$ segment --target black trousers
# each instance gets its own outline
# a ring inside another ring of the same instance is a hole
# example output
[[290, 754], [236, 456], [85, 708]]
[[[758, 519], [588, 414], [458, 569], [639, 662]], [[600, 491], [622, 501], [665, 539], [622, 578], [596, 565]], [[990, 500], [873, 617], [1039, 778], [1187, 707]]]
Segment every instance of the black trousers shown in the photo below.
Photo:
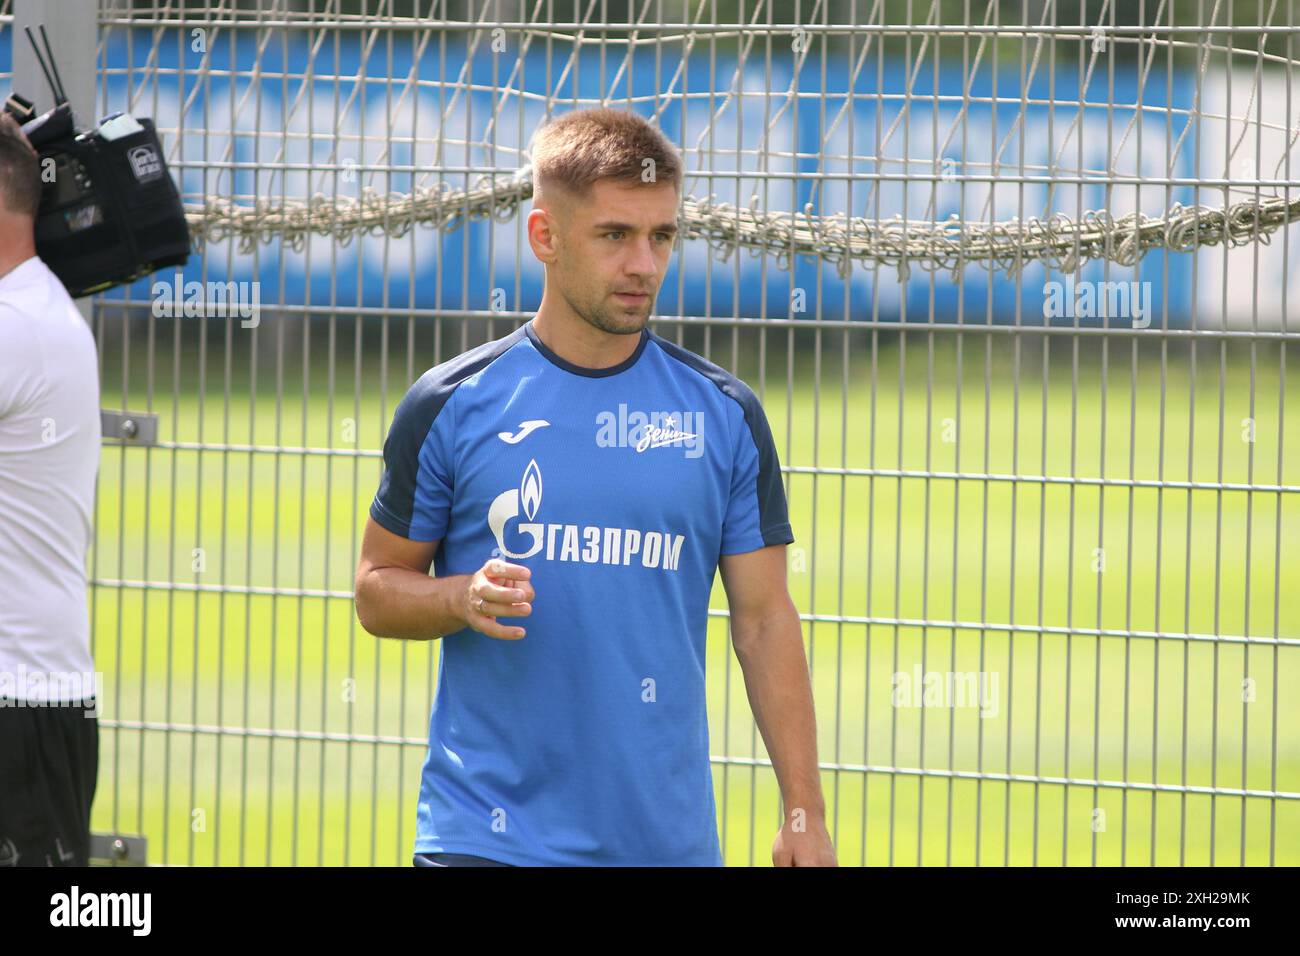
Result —
[[5, 699], [0, 707], [0, 866], [88, 866], [90, 851], [90, 812], [96, 786], [98, 763], [98, 724], [93, 701], [40, 706]]

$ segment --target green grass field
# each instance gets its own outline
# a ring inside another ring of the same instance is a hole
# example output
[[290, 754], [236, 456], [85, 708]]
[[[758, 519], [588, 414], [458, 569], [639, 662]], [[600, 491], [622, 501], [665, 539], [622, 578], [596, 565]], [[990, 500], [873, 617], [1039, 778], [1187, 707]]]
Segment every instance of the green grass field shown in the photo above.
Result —
[[[787, 476], [793, 525], [789, 587], [803, 615], [886, 618], [886, 623], [805, 622], [818, 718], [829, 822], [842, 865], [1300, 864], [1300, 800], [1178, 792], [1182, 786], [1300, 793], [1300, 647], [1060, 633], [1063, 628], [1296, 639], [1300, 634], [1299, 508], [1294, 493], [798, 473]], [[181, 589], [102, 585], [93, 588], [93, 652], [107, 687], [101, 729], [101, 770], [92, 828], [147, 835], [152, 863], [408, 864], [439, 646], [375, 640], [359, 628], [347, 596], [220, 592], [198, 586], [349, 592], [361, 528], [381, 470], [374, 457], [104, 447], [91, 571], [100, 581], [173, 582]], [[1108, 346], [1053, 336], [1046, 366], [1040, 334], [1014, 341], [1007, 335], [881, 335], [874, 355], [870, 336], [768, 330], [763, 371], [747, 331], [734, 363], [730, 329], [713, 329], [708, 356], [744, 377], [763, 397], [783, 466], [1282, 485], [1300, 485], [1300, 389], [1282, 380], [1276, 347], [1239, 342], [1198, 346], [1193, 387], [1187, 346], [1171, 345], [1163, 372], [1158, 338], [1113, 340]], [[334, 339], [319, 322], [308, 344], [286, 340], [278, 389], [275, 326], [260, 328], [255, 374], [247, 330], [210, 341], [202, 364], [189, 328], [176, 364], [170, 323], [160, 327], [151, 353], [139, 330], [103, 343], [103, 405], [157, 410], [166, 442], [376, 450], [409, 377], [435, 363], [424, 329], [409, 352], [405, 322], [393, 322], [384, 370], [371, 326], [359, 359], [355, 324], [340, 319]], [[757, 735], [723, 617], [710, 618], [709, 706], [720, 829], [728, 865], [769, 865], [779, 794]], [[984, 718], [971, 707], [892, 707], [892, 674], [915, 668], [996, 673], [997, 711]], [[893, 619], [1014, 625], [993, 630], [888, 623]], [[459, 351], [460, 325], [446, 321], [440, 358]], [[1041, 780], [953, 779], [946, 770]], [[1244, 418], [1254, 418], [1254, 442], [1243, 441]], [[726, 608], [719, 578], [711, 607]]]

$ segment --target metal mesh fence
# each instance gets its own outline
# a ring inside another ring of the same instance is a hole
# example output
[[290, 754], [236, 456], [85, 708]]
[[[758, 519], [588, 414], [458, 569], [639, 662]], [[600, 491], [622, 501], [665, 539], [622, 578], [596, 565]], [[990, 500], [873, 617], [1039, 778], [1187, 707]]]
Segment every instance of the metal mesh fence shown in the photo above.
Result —
[[[97, 116], [119, 108], [155, 118], [193, 221], [207, 241], [184, 272], [95, 298], [104, 406], [159, 415], [156, 444], [105, 443], [91, 556], [93, 655], [105, 678], [95, 830], [146, 835], [154, 863], [408, 863], [439, 645], [376, 641], [357, 626], [350, 599], [360, 535], [396, 400], [424, 369], [515, 328], [539, 302], [541, 276], [523, 240], [525, 143], [545, 116], [602, 102], [652, 115], [683, 149], [700, 228], [677, 248], [652, 327], [746, 379], [762, 399], [777, 441], [795, 534], [788, 573], [808, 641], [829, 825], [843, 865], [1295, 864], [1300, 861], [1300, 616], [1293, 542], [1299, 533], [1296, 399], [1287, 392], [1295, 202], [1292, 2], [799, 3], [477, 4], [268, 0], [264, 3], [102, 3]], [[710, 732], [723, 854], [730, 865], [767, 864], [780, 796], [746, 699], [719, 582], [711, 604], [708, 652]], [[212, 308], [213, 288], [232, 282], [258, 300], [249, 316]], [[1054, 238], [1049, 254], [1025, 253], [1034, 220]], [[158, 308], [192, 294], [193, 315]], [[0, 4], [0, 51], [14, 42]], [[439, 200], [423, 221], [410, 202]], [[1169, 230], [1190, 209], [1180, 245]]]

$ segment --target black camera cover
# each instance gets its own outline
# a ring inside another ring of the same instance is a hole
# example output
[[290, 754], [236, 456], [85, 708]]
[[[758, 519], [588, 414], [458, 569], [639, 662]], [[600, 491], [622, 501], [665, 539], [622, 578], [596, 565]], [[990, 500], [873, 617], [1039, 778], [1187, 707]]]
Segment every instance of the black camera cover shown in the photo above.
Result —
[[[46, 143], [40, 149], [44, 185], [35, 227], [37, 253], [76, 298], [131, 282], [167, 266], [183, 265], [189, 257], [190, 237], [180, 197], [168, 171], [154, 125], [150, 119], [140, 119], [141, 130], [110, 141], [92, 131]], [[53, 177], [45, 174], [53, 160]]]

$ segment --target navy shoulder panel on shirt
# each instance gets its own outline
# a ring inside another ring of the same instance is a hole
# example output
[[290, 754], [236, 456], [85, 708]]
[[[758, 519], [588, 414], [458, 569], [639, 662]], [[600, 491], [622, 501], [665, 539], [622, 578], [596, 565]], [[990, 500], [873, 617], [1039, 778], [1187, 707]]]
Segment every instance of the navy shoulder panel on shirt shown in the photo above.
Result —
[[397, 407], [383, 450], [385, 470], [375, 501], [383, 503], [383, 511], [377, 516], [373, 505], [370, 513], [392, 532], [406, 536], [409, 532], [413, 510], [420, 451], [435, 421], [459, 385], [481, 371], [525, 338], [523, 326], [505, 337], [484, 343], [426, 371], [409, 389]]
[[744, 381], [718, 365], [652, 332], [651, 339], [668, 355], [712, 381], [719, 390], [740, 405], [744, 415], [744, 419], [758, 454], [757, 490], [759, 506], [760, 529], [765, 532], [770, 528], [788, 526], [788, 513], [784, 490], [781, 483], [779, 461], [766, 415], [755, 393]]

